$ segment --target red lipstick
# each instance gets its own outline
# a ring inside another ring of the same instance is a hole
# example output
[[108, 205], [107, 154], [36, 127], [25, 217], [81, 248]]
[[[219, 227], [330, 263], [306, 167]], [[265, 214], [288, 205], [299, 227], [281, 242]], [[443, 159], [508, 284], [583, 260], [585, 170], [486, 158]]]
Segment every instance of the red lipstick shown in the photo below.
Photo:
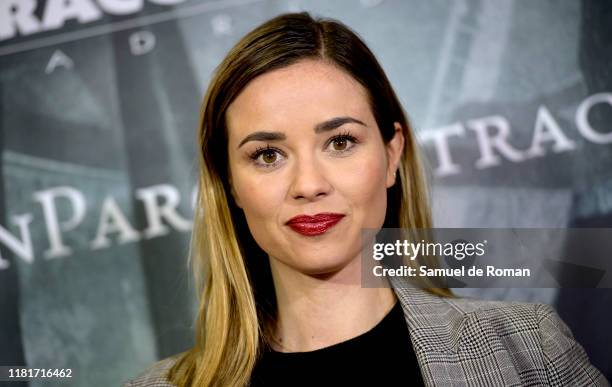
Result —
[[295, 231], [306, 236], [313, 236], [322, 234], [339, 222], [344, 216], [344, 214], [332, 213], [320, 213], [312, 216], [306, 215], [299, 215], [292, 218], [285, 223]]

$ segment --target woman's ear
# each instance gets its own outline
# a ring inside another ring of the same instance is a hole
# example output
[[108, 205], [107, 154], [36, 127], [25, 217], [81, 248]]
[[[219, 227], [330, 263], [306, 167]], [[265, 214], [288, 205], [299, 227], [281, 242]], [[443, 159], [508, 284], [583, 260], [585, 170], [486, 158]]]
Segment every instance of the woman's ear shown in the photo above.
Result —
[[386, 146], [387, 156], [387, 176], [386, 187], [389, 188], [395, 184], [397, 172], [399, 167], [404, 146], [404, 137], [402, 127], [400, 123], [394, 121], [394, 126], [395, 130], [393, 138], [389, 142]]

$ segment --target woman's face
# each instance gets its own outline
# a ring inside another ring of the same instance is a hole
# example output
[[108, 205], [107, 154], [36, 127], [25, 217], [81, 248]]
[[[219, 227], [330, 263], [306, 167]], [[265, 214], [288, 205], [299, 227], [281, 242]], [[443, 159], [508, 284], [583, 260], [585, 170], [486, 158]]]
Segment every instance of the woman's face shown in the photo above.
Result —
[[[243, 210], [251, 233], [258, 244], [270, 256], [271, 264], [285, 265], [306, 274], [328, 274], [339, 270], [360, 256], [362, 228], [379, 229], [384, 224], [387, 188], [393, 185], [404, 141], [399, 124], [395, 124], [395, 137], [385, 146], [369, 105], [365, 89], [349, 75], [333, 66], [319, 61], [306, 60], [264, 74], [252, 80], [229, 106], [226, 115], [229, 140], [228, 147], [232, 192], [237, 205]], [[288, 221], [298, 215], [313, 215], [322, 213], [341, 214], [334, 226], [332, 221], [313, 228], [310, 224], [287, 225]]]

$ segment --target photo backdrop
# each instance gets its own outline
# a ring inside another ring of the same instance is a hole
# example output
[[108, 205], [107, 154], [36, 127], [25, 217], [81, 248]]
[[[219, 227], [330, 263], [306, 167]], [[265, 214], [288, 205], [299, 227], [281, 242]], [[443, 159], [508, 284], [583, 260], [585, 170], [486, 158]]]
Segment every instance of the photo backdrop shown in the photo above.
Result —
[[[395, 87], [429, 160], [432, 178], [435, 226], [439, 227], [514, 227], [521, 228], [612, 227], [612, 3], [605, 1], [384, 0], [298, 1], [248, 0], [0, 0], [0, 341], [0, 364], [74, 369], [70, 386], [111, 386], [137, 374], [151, 362], [186, 349], [191, 345], [194, 308], [187, 258], [197, 174], [196, 132], [200, 102], [214, 69], [233, 44], [253, 27], [282, 12], [307, 10], [318, 16], [337, 18], [356, 31], [374, 51]], [[611, 289], [463, 289], [457, 293], [478, 297], [552, 303], [599, 368], [611, 379]], [[58, 380], [30, 385], [68, 385]]]

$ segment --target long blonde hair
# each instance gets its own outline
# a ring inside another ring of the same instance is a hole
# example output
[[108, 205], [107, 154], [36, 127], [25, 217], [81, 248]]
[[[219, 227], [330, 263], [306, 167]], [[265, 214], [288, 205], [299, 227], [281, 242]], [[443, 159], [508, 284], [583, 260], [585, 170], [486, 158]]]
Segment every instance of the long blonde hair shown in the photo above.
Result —
[[[226, 109], [248, 82], [266, 72], [290, 65], [302, 59], [317, 59], [335, 65], [361, 83], [369, 93], [369, 101], [384, 142], [388, 144], [394, 133], [394, 121], [402, 125], [405, 144], [396, 184], [387, 190], [387, 208], [384, 227], [395, 228], [426, 229], [432, 227], [429, 194], [418, 145], [404, 111], [383, 70], [372, 53], [358, 36], [342, 23], [332, 19], [314, 19], [306, 12], [279, 15], [251, 31], [234, 46], [216, 69], [202, 103], [198, 139], [201, 148], [199, 186], [191, 245], [190, 260], [199, 297], [194, 347], [181, 355], [168, 374], [169, 381], [179, 386], [243, 386], [249, 383], [251, 372], [262, 349], [267, 343], [268, 334], [276, 313], [276, 303], [267, 254], [259, 247], [250, 234], [243, 213], [233, 201], [228, 180]], [[453, 295], [447, 288], [425, 283], [423, 287], [440, 296]]]

